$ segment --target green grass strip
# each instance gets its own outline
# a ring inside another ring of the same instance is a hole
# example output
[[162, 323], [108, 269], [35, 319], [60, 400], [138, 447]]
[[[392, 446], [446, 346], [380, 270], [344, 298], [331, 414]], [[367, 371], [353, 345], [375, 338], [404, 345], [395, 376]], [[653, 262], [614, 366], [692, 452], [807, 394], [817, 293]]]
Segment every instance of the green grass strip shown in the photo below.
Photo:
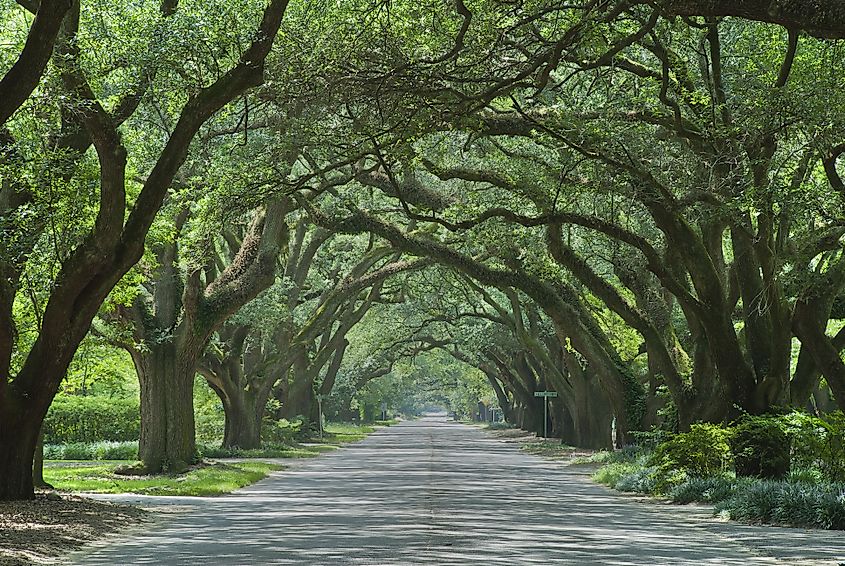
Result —
[[266, 477], [270, 472], [283, 469], [282, 466], [261, 462], [216, 463], [191, 470], [184, 474], [147, 476], [124, 476], [114, 474], [115, 464], [111, 462], [106, 464], [97, 464], [77, 466], [58, 466], [48, 465], [44, 471], [45, 480], [61, 491], [103, 493], [130, 493], [150, 495], [191, 496], [211, 496], [225, 494], [254, 483]]

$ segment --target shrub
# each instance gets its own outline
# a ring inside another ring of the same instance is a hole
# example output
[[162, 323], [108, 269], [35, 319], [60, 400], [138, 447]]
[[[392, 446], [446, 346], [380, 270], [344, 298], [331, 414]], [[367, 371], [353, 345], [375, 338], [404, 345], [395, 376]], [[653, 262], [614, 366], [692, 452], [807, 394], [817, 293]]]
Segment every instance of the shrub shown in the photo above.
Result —
[[134, 399], [122, 399], [94, 396], [67, 396], [56, 398], [50, 408], [44, 422], [45, 444], [83, 443], [106, 440], [115, 441], [137, 441], [140, 435], [140, 413], [139, 402]]
[[784, 483], [780, 488], [777, 505], [773, 513], [773, 520], [778, 523], [786, 524], [811, 525], [816, 522], [816, 512], [815, 505], [818, 498], [817, 490], [811, 485], [803, 483]]
[[619, 477], [614, 488], [624, 492], [632, 492], [650, 494], [656, 493], [658, 489], [658, 481], [655, 474], [656, 470], [654, 467], [641, 467]]
[[814, 468], [812, 469], [797, 469], [793, 467], [786, 479], [791, 483], [804, 483], [817, 484], [823, 482], [824, 478], [819, 470]]
[[207, 458], [277, 458], [288, 457], [301, 454], [302, 450], [287, 445], [277, 444], [264, 444], [261, 448], [255, 449], [225, 448], [215, 444], [197, 443], [197, 451], [200, 457]]
[[275, 419], [265, 418], [263, 422], [261, 437], [264, 442], [275, 444], [291, 444], [296, 442], [300, 437], [302, 433], [302, 426], [303, 422], [300, 418], [292, 421], [285, 419]]
[[634, 440], [636, 445], [642, 449], [653, 450], [660, 444], [667, 441], [672, 438], [673, 433], [662, 429], [656, 429], [649, 431], [632, 431], [630, 434]]
[[635, 473], [643, 467], [635, 462], [622, 462], [620, 463], [611, 463], [597, 470], [593, 477], [596, 482], [606, 485], [611, 488], [615, 488], [621, 479], [626, 476]]
[[785, 430], [784, 424], [780, 417], [772, 416], [755, 416], [745, 415], [734, 428], [730, 443], [737, 477], [754, 477], [770, 479], [780, 479], [786, 476], [790, 470], [790, 439]]
[[101, 441], [101, 442], [57, 444], [44, 444], [44, 457], [48, 460], [138, 460], [138, 441]]
[[814, 503], [814, 507], [816, 512], [816, 519], [815, 526], [827, 529], [845, 530], [845, 486], [841, 486], [838, 493], [834, 491], [820, 494]]
[[94, 444], [94, 451], [95, 459], [100, 460], [138, 460], [138, 445], [137, 441], [114, 442], [112, 441], [104, 441]]
[[195, 414], [195, 431], [197, 442], [217, 443], [222, 442], [224, 434], [225, 422], [225, 418], [222, 411], [218, 413], [214, 407], [203, 406], [196, 409]]
[[845, 414], [840, 410], [825, 416], [822, 420], [824, 431], [822, 442], [823, 446], [819, 467], [824, 476], [832, 482], [845, 482]]
[[722, 426], [711, 424], [693, 424], [689, 432], [676, 435], [669, 440], [659, 445], [652, 455], [651, 463], [658, 467], [660, 473], [667, 478], [675, 472], [681, 472], [690, 477], [705, 477], [724, 473], [731, 465], [731, 452], [729, 444], [731, 430]]
[[822, 477], [832, 482], [845, 482], [845, 415], [841, 410], [819, 418], [800, 411], [796, 411], [782, 417], [785, 430], [792, 439], [792, 465], [804, 470], [817, 469]]

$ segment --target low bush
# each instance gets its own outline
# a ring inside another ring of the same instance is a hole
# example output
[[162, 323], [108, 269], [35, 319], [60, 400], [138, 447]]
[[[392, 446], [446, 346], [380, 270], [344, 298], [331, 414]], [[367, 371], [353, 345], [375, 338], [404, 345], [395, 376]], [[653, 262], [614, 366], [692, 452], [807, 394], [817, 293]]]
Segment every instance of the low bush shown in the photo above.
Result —
[[336, 446], [292, 446], [277, 444], [266, 444], [257, 449], [223, 448], [216, 444], [210, 444], [198, 443], [197, 448], [198, 455], [202, 458], [275, 458], [308, 458], [317, 456], [324, 452], [334, 450]]
[[781, 417], [768, 415], [760, 416], [745, 415], [734, 427], [729, 440], [737, 477], [755, 477], [769, 479], [782, 479], [790, 472], [790, 438], [785, 429], [784, 423]]
[[822, 418], [796, 411], [782, 417], [785, 429], [792, 439], [792, 453], [791, 457], [793, 466], [806, 470], [817, 469], [824, 478], [832, 482], [845, 482], [845, 413], [839, 411], [826, 415]]
[[845, 447], [845, 417], [840, 412], [822, 418], [796, 412], [780, 416], [746, 416], [731, 428], [707, 424], [693, 424], [689, 433], [675, 435], [659, 444], [653, 451], [596, 453], [587, 460], [606, 464], [593, 475], [595, 480], [621, 491], [631, 491], [656, 495], [667, 494], [672, 501], [681, 504], [696, 502], [713, 504], [716, 511], [733, 519], [756, 523], [770, 523], [794, 526], [845, 530]]
[[262, 424], [261, 439], [268, 444], [285, 444], [290, 445], [301, 439], [305, 433], [302, 429], [303, 420], [297, 419], [290, 421], [286, 419], [277, 419], [265, 418]]
[[709, 503], [716, 503], [731, 497], [737, 488], [738, 483], [736, 479], [728, 475], [721, 475], [705, 478], [694, 477], [674, 487], [668, 495], [674, 503], [685, 504], [696, 502]]
[[625, 492], [632, 492], [648, 494], [653, 494], [657, 492], [659, 488], [659, 478], [654, 467], [639, 467], [623, 475], [617, 479], [615, 489]]
[[737, 490], [732, 496], [717, 504], [716, 508], [717, 512], [727, 511], [732, 519], [765, 523], [772, 522], [781, 492], [777, 482], [762, 480], [748, 485], [745, 489]]
[[138, 460], [138, 441], [118, 441], [81, 442], [62, 444], [44, 444], [44, 457], [48, 460]]
[[55, 398], [46, 416], [43, 427], [46, 444], [58, 444], [96, 442], [104, 440], [113, 441], [137, 441], [140, 435], [140, 409], [138, 400], [93, 396], [64, 396]]
[[654, 450], [658, 445], [671, 439], [673, 435], [672, 432], [662, 429], [657, 429], [649, 431], [633, 431], [630, 433], [637, 446], [645, 450]]
[[642, 465], [635, 462], [616, 462], [605, 465], [601, 468], [593, 475], [593, 479], [597, 482], [615, 489], [621, 480], [625, 477], [632, 474], [637, 473], [642, 469]]
[[650, 459], [650, 465], [655, 466], [657, 478], [656, 487], [661, 492], [667, 492], [688, 478], [697, 477], [706, 477], [724, 474], [730, 469], [732, 461], [730, 444], [731, 430], [720, 425], [706, 424], [693, 424], [689, 432], [676, 435], [656, 447]]

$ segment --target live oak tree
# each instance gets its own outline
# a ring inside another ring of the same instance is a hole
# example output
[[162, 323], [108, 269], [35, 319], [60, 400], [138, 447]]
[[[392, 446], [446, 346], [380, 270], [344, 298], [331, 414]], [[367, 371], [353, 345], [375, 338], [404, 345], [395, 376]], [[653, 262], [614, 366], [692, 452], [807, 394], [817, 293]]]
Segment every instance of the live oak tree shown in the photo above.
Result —
[[[840, 124], [833, 83], [826, 87], [823, 65], [838, 65], [827, 43], [800, 37], [793, 25], [787, 33], [739, 21], [689, 20], [669, 26], [658, 11], [619, 4], [617, 10], [596, 9], [590, 30], [596, 40], [592, 47], [547, 42], [561, 47], [542, 83], [519, 86], [478, 114], [478, 122], [456, 120], [448, 132], [422, 145], [417, 138], [402, 150], [385, 146], [384, 153], [409, 153], [436, 177], [488, 192], [497, 188], [507, 204], [460, 223], [403, 206], [416, 222], [435, 222], [459, 232], [496, 218], [528, 228], [547, 225], [547, 253], [643, 337], [652, 374], [667, 386], [685, 424], [697, 419], [718, 420], [734, 413], [734, 404], [750, 412], [763, 412], [781, 404], [804, 405], [823, 365], [834, 393], [841, 388], [839, 349], [823, 330], [841, 289], [836, 283], [841, 253], [839, 178], [837, 164], [842, 144], [825, 124]], [[603, 241], [605, 259], [589, 261], [561, 239], [564, 233], [581, 241]], [[792, 333], [804, 334], [802, 372], [789, 374]], [[729, 47], [734, 53], [755, 52], [754, 63], [735, 63], [723, 53]], [[816, 200], [794, 200], [801, 187]], [[679, 328], [666, 323], [679, 315], [685, 320]], [[534, 217], [513, 213], [526, 208], [537, 211]], [[631, 275], [639, 270], [651, 273], [645, 280]], [[425, 147], [439, 147], [436, 158]], [[809, 97], [806, 89], [820, 89]]]
[[407, 261], [390, 248], [380, 245], [368, 246], [365, 239], [356, 238], [329, 249], [337, 251], [324, 259], [323, 286], [309, 299], [305, 284], [315, 258], [310, 250], [328, 243], [328, 232], [317, 229], [299, 257], [291, 256], [288, 266], [294, 283], [289, 289], [288, 315], [285, 320], [287, 341], [284, 366], [290, 369], [277, 385], [275, 394], [281, 402], [280, 416], [287, 419], [304, 418], [307, 424], [315, 423], [317, 418], [316, 394], [329, 396], [348, 345], [347, 335], [363, 318], [373, 305], [390, 299], [382, 293], [385, 283], [391, 278], [406, 272], [423, 268], [429, 263], [425, 260]]
[[156, 246], [156, 265], [148, 279], [141, 286], [130, 307], [118, 307], [119, 318], [131, 327], [132, 342], [123, 345], [132, 357], [140, 381], [141, 431], [139, 450], [143, 473], [184, 470], [195, 458], [193, 387], [200, 360], [212, 336], [226, 320], [273, 283], [279, 255], [288, 237], [287, 215], [290, 211], [290, 202], [278, 198], [256, 212], [241, 234], [236, 227], [224, 227], [224, 234], [207, 236], [208, 244], [204, 254], [187, 261], [183, 252], [186, 224], [191, 222], [191, 208], [176, 207], [173, 238]]
[[[198, 80], [196, 87], [179, 102], [181, 109], [170, 133], [159, 147], [140, 186], [136, 187], [127, 174], [128, 145], [122, 137], [120, 127], [137, 108], [140, 96], [129, 96], [112, 109], [102, 101], [110, 94], [99, 92], [85, 70], [87, 52], [82, 51], [78, 31], [90, 22], [78, 3], [74, 2], [62, 23], [55, 62], [64, 94], [62, 120], [64, 127], [55, 140], [59, 147], [82, 155], [91, 146], [97, 157], [97, 201], [92, 223], [79, 227], [79, 234], [55, 271], [49, 296], [40, 316], [40, 326], [31, 345], [24, 351], [16, 341], [17, 328], [12, 312], [20, 286], [20, 277], [44, 228], [44, 219], [36, 223], [4, 222], [3, 285], [0, 300], [0, 472], [4, 480], [0, 486], [0, 500], [33, 497], [32, 462], [40, 425], [70, 362], [105, 297], [143, 254], [145, 236], [189, 150], [190, 143], [203, 124], [224, 106], [263, 81], [263, 63], [269, 53], [287, 7], [287, 0], [272, 0], [260, 15], [251, 43], [244, 45], [241, 55], [225, 63], [229, 69]], [[3, 176], [4, 219], [13, 219], [31, 202], [38, 187], [28, 186], [31, 178]], [[166, 1], [158, 17], [168, 19], [179, 9], [176, 2]], [[154, 69], [148, 67], [139, 74], [144, 78], [139, 95]], [[5, 159], [16, 160], [16, 147], [4, 153]], [[3, 147], [10, 147], [8, 133]]]

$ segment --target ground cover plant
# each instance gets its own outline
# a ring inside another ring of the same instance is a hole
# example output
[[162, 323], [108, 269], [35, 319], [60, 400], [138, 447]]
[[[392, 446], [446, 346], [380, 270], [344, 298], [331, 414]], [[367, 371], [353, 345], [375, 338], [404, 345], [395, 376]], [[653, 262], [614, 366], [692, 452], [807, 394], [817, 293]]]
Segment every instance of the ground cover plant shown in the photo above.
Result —
[[[741, 521], [830, 529], [845, 529], [845, 482], [841, 481], [839, 448], [845, 434], [841, 424], [841, 414], [832, 414], [827, 419], [791, 413], [784, 415], [743, 417], [734, 426], [692, 425], [690, 432], [674, 435], [656, 446], [620, 452], [599, 458], [606, 462], [593, 476], [594, 480], [620, 491], [635, 492], [664, 497], [674, 502], [684, 504], [696, 502], [712, 504], [716, 513]], [[809, 453], [807, 447], [817, 447], [816, 451]]]

